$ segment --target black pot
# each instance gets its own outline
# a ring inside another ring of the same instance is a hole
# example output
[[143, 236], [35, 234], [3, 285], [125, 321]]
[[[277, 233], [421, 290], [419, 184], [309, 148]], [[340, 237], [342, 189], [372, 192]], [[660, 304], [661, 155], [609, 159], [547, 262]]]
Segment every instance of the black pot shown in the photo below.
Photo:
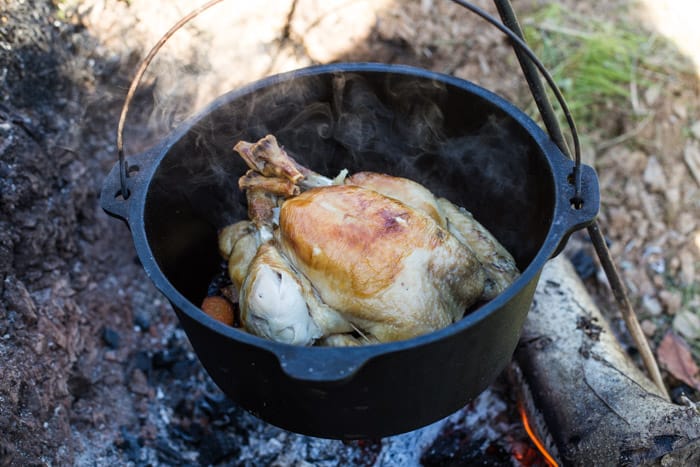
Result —
[[[211, 377], [232, 400], [264, 420], [291, 431], [328, 438], [369, 438], [391, 435], [421, 427], [458, 410], [487, 387], [510, 361], [544, 263], [559, 252], [571, 232], [593, 222], [600, 202], [594, 169], [582, 166], [582, 208], [571, 207], [575, 189], [569, 180], [574, 166], [531, 119], [507, 101], [465, 80], [410, 67], [354, 63], [315, 67], [271, 77], [221, 97], [154, 148], [130, 159], [129, 198], [120, 197], [119, 166], [114, 168], [106, 180], [101, 199], [103, 209], [129, 224], [138, 255], [148, 276], [172, 304], [198, 356]], [[217, 229], [247, 216], [236, 181], [246, 168], [231, 148], [239, 139], [254, 140], [272, 132], [297, 160], [321, 173], [333, 176], [341, 169], [377, 171], [410, 178], [471, 211], [512, 253], [522, 274], [505, 292], [445, 329], [401, 342], [352, 348], [307, 348], [268, 341], [216, 322], [198, 308], [220, 266], [216, 238]]]

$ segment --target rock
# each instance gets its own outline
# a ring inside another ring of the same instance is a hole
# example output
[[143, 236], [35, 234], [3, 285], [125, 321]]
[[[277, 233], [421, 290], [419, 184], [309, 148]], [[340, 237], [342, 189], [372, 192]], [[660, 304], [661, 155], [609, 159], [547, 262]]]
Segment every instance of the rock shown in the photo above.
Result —
[[153, 390], [149, 385], [146, 376], [142, 370], [136, 369], [131, 372], [131, 377], [128, 384], [129, 389], [134, 393], [143, 396], [152, 397]]
[[136, 436], [130, 433], [127, 428], [122, 426], [120, 429], [120, 438], [114, 443], [118, 448], [123, 451], [128, 460], [137, 463], [141, 457], [141, 453], [142, 441]]
[[111, 328], [105, 327], [103, 329], [102, 338], [105, 344], [111, 349], [115, 350], [119, 348], [120, 340], [120, 336], [118, 332]]
[[679, 292], [673, 291], [663, 290], [659, 292], [659, 298], [663, 304], [665, 308], [667, 314], [674, 315], [680, 310], [682, 303], [682, 296]]
[[162, 438], [158, 438], [154, 446], [158, 459], [166, 465], [184, 465], [185, 459], [177, 450], [170, 446], [170, 444], [167, 439]]
[[687, 144], [684, 150], [684, 159], [691, 173], [695, 179], [700, 186], [700, 146], [697, 142], [693, 142]]
[[696, 273], [694, 255], [689, 251], [682, 251], [680, 254], [681, 267], [680, 270], [680, 276], [681, 282], [685, 285], [689, 285], [693, 283], [695, 279], [695, 271]]
[[689, 310], [684, 310], [676, 315], [673, 321], [673, 328], [680, 334], [690, 341], [697, 340], [700, 336], [700, 317], [695, 313]]
[[148, 315], [142, 312], [136, 312], [133, 319], [134, 325], [142, 331], [147, 331], [150, 327], [150, 319]]
[[696, 223], [696, 218], [694, 213], [689, 212], [685, 211], [680, 214], [678, 220], [678, 230], [685, 236], [690, 236], [691, 232], [695, 231]]
[[681, 119], [684, 120], [687, 118], [687, 108], [685, 104], [681, 102], [677, 102], [673, 104], [673, 113]]
[[199, 457], [200, 464], [205, 465], [217, 465], [239, 455], [240, 448], [237, 444], [237, 440], [223, 432], [216, 430], [202, 437], [200, 444]]
[[643, 174], [643, 179], [650, 190], [658, 192], [664, 192], [666, 187], [666, 176], [661, 165], [656, 157], [653, 156], [649, 158]]
[[699, 120], [692, 125], [690, 130], [693, 137], [699, 140], [700, 140], [700, 120]]
[[667, 220], [671, 222], [675, 219], [681, 207], [681, 191], [679, 187], [673, 185], [665, 192], [666, 204]]
[[642, 308], [648, 313], [653, 316], [657, 316], [661, 314], [663, 310], [662, 306], [660, 302], [657, 298], [648, 295], [644, 295], [642, 299]]
[[654, 105], [657, 101], [661, 93], [661, 86], [657, 85], [652, 85], [644, 91], [644, 100], [648, 106]]
[[641, 151], [638, 150], [634, 151], [621, 151], [621, 153], [616, 155], [615, 161], [625, 173], [631, 176], [637, 175], [641, 175], [647, 166], [648, 155]]
[[657, 325], [653, 322], [650, 320], [643, 320], [640, 324], [641, 327], [644, 333], [647, 337], [652, 337], [655, 333], [657, 329]]

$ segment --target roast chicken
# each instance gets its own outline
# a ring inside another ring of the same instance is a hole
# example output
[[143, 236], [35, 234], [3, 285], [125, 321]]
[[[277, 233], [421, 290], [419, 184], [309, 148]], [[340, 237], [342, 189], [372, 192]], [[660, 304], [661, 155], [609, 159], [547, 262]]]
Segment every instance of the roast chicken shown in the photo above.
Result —
[[240, 321], [247, 332], [288, 344], [344, 346], [402, 340], [443, 328], [460, 319], [468, 308], [478, 302], [494, 298], [519, 275], [514, 259], [498, 241], [465, 210], [442, 198], [436, 198], [428, 189], [413, 181], [380, 173], [362, 172], [348, 176], [346, 171], [331, 179], [303, 167], [287, 154], [271, 134], [255, 143], [239, 142], [234, 148], [251, 170], [238, 180], [240, 188], [246, 192], [249, 218], [224, 228], [219, 234], [219, 251], [228, 262], [228, 273], [239, 294]]

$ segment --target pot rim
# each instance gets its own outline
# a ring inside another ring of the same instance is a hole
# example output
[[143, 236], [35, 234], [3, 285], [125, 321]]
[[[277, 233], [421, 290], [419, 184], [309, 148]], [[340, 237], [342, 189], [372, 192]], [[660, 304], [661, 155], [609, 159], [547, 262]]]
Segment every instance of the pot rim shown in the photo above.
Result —
[[[368, 62], [350, 62], [308, 67], [267, 77], [220, 96], [195, 115], [186, 120], [160, 143], [147, 153], [156, 154], [152, 162], [138, 174], [145, 182], [133, 189], [127, 219], [138, 255], [148, 276], [173, 305], [194, 320], [212, 331], [239, 342], [267, 350], [276, 355], [284, 368], [286, 356], [303, 354], [311, 358], [341, 357], [343, 361], [361, 361], [354, 370], [358, 369], [372, 357], [389, 354], [432, 344], [460, 333], [491, 315], [511, 300], [533, 280], [537, 280], [545, 262], [555, 253], [561, 242], [572, 229], [570, 224], [561, 220], [569, 209], [567, 181], [556, 178], [557, 164], [573, 167], [573, 161], [566, 157], [533, 120], [518, 108], [500, 96], [474, 83], [449, 75], [411, 66]], [[340, 72], [393, 73], [437, 81], [477, 95], [493, 104], [523, 127], [546, 159], [555, 193], [549, 228], [542, 244], [533, 258], [515, 281], [504, 291], [492, 300], [466, 315], [460, 320], [442, 329], [402, 341], [342, 348], [322, 347], [308, 347], [281, 343], [265, 339], [224, 324], [210, 317], [178, 291], [159, 267], [149, 244], [144, 222], [146, 197], [150, 183], [162, 160], [173, 146], [199, 121], [221, 105], [269, 86], [301, 77]]]

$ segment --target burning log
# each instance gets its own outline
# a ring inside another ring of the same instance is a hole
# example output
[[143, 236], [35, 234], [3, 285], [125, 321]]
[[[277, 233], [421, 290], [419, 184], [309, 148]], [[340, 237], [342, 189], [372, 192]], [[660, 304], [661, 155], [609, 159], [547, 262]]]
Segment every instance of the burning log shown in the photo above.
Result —
[[522, 336], [514, 357], [512, 375], [523, 392], [522, 399], [532, 423], [547, 449], [565, 465], [700, 465], [700, 415], [696, 407], [676, 405], [665, 400], [658, 389], [635, 365], [621, 347], [568, 261], [558, 257], [544, 268]]

